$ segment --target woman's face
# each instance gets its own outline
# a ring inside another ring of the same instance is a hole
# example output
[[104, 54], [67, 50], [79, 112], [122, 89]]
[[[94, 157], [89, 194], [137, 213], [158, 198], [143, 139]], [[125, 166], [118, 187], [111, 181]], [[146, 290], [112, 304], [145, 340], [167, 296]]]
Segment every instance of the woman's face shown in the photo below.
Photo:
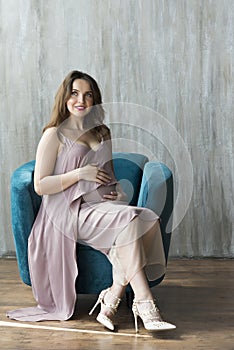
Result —
[[90, 112], [91, 108], [93, 105], [93, 93], [90, 87], [90, 84], [85, 80], [81, 79], [77, 79], [73, 82], [71, 95], [67, 103], [67, 107], [71, 115], [73, 115], [77, 117], [82, 117], [86, 115]]

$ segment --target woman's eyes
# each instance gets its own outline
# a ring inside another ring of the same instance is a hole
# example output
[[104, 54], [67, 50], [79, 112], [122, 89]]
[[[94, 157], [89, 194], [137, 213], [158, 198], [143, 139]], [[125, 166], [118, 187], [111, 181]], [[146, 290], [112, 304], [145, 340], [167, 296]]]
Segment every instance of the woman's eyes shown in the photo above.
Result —
[[[93, 98], [93, 93], [91, 92], [87, 92], [85, 95], [85, 97], [92, 98]], [[78, 96], [78, 92], [76, 91], [72, 91], [71, 95], [74, 96], [78, 97], [76, 96]]]

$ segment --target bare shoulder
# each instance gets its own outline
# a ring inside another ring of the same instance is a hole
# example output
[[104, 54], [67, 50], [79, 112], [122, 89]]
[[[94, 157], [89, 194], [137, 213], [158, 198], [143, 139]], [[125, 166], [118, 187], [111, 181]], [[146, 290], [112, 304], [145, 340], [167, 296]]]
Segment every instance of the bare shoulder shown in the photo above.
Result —
[[57, 135], [57, 132], [58, 128], [56, 127], [51, 127], [47, 128], [44, 132], [43, 135], [48, 136], [52, 136]]
[[58, 128], [56, 127], [49, 127], [51, 128], [47, 128], [44, 132], [42, 136], [42, 138], [49, 140], [52, 139], [53, 141], [57, 141], [56, 140], [59, 142], [58, 133]]
[[60, 145], [60, 141], [58, 135], [57, 128], [55, 127], [51, 127], [47, 129], [46, 129], [43, 134], [40, 140], [39, 145], [41, 147], [45, 147], [49, 149], [51, 146], [51, 149], [57, 150], [58, 149]]

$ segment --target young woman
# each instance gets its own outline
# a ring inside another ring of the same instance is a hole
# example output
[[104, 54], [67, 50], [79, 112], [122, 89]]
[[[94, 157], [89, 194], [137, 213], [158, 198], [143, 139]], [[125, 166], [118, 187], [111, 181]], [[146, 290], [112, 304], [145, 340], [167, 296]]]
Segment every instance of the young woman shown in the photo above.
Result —
[[34, 179], [35, 192], [43, 196], [41, 206], [30, 235], [28, 245], [28, 253], [31, 279], [33, 292], [38, 305], [37, 307], [16, 310], [8, 312], [8, 317], [19, 320], [28, 321], [53, 320], [66, 320], [72, 316], [76, 300], [75, 281], [78, 273], [76, 259], [76, 242], [88, 245], [106, 254], [113, 267], [113, 285], [101, 292], [91, 314], [97, 305], [102, 304], [97, 320], [110, 330], [114, 330], [113, 319], [125, 290], [126, 285], [130, 283], [135, 295], [132, 309], [135, 317], [135, 323], [137, 332], [137, 316], [141, 318], [146, 329], [151, 330], [173, 329], [175, 326], [162, 320], [148, 285], [147, 278], [153, 280], [165, 274], [165, 259], [158, 216], [149, 209], [129, 206], [125, 199], [125, 195], [115, 177], [112, 162], [111, 130], [103, 123], [104, 115], [100, 90], [95, 80], [87, 74], [77, 71], [71, 71], [63, 81], [57, 92], [50, 122], [45, 128], [37, 149]]

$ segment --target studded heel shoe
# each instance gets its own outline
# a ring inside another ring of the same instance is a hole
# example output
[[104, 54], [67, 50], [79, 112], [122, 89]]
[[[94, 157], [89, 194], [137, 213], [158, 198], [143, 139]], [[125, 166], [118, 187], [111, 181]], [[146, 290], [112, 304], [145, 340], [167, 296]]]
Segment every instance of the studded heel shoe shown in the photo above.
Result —
[[[169, 330], [177, 328], [176, 327], [176, 326], [170, 323], [163, 321], [161, 317], [160, 313], [153, 300], [137, 301], [134, 300], [132, 308], [133, 313], [135, 321], [135, 325], [136, 333], [138, 332], [138, 328], [137, 317], [139, 316], [141, 319], [143, 323], [146, 330], [153, 331]], [[143, 305], [143, 304], [145, 304], [145, 311]]]
[[[99, 296], [97, 301], [92, 309], [89, 313], [89, 315], [91, 315], [99, 304], [101, 304], [101, 310], [96, 319], [97, 321], [107, 328], [113, 331], [114, 329], [114, 325], [111, 319], [102, 312], [108, 311], [114, 316], [117, 311], [117, 309], [121, 300], [121, 299], [115, 296], [110, 290], [110, 288], [107, 289], [102, 291]], [[112, 303], [108, 303], [104, 301], [104, 297], [105, 297], [107, 293], [110, 293], [113, 298], [114, 302]]]

